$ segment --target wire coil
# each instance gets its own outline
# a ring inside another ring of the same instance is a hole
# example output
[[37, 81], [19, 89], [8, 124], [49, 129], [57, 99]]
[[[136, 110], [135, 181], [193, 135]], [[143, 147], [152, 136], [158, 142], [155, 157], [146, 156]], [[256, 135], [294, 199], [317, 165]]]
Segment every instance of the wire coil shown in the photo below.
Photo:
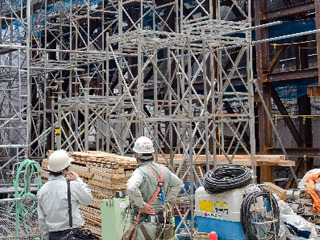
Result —
[[278, 235], [280, 226], [280, 221], [279, 217], [280, 213], [279, 211], [279, 207], [275, 198], [271, 193], [263, 191], [254, 192], [246, 196], [243, 200], [240, 211], [241, 219], [241, 224], [243, 231], [245, 235], [248, 240], [259, 240], [257, 239], [271, 240], [276, 239]]
[[203, 186], [207, 193], [211, 194], [215, 194], [224, 192], [233, 189], [245, 186], [251, 183], [253, 179], [253, 175], [250, 169], [244, 166], [240, 165], [224, 165], [209, 171], [204, 178], [204, 182]]

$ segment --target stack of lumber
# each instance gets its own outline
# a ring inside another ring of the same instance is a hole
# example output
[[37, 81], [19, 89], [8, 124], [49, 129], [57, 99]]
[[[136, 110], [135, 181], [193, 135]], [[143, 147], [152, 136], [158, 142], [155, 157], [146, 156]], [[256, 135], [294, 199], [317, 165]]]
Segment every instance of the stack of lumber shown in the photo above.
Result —
[[[71, 170], [79, 174], [83, 181], [88, 184], [94, 198], [93, 202], [88, 206], [81, 206], [80, 209], [86, 221], [85, 227], [91, 230], [95, 234], [101, 237], [101, 212], [100, 203], [101, 199], [106, 199], [113, 198], [117, 191], [126, 191], [126, 182], [131, 176], [137, 164], [135, 158], [125, 157], [98, 151], [91, 151], [87, 152], [70, 152], [69, 156], [73, 158], [71, 165]], [[48, 162], [45, 158], [42, 163], [41, 177], [45, 182], [49, 176], [48, 167], [47, 169]], [[48, 155], [50, 155], [49, 151]]]

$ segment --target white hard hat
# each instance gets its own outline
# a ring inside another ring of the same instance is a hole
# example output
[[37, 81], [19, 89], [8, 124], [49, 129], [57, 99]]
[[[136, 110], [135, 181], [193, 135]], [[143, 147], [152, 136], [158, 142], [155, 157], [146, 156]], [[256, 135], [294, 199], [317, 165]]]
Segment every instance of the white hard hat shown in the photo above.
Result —
[[58, 172], [68, 167], [73, 159], [69, 157], [66, 151], [64, 150], [56, 150], [58, 151], [54, 151], [49, 157], [48, 162], [48, 169], [53, 172]]
[[153, 153], [154, 151], [153, 143], [152, 142], [148, 137], [142, 136], [143, 137], [139, 137], [135, 142], [133, 149], [136, 153]]

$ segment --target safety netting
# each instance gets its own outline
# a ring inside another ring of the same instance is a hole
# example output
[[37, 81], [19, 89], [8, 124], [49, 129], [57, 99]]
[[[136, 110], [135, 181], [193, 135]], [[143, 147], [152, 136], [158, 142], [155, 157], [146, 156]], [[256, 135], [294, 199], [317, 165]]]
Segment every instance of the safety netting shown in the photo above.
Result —
[[37, 204], [36, 198], [28, 198], [12, 199], [0, 199], [0, 239], [40, 239], [40, 233], [38, 225]]

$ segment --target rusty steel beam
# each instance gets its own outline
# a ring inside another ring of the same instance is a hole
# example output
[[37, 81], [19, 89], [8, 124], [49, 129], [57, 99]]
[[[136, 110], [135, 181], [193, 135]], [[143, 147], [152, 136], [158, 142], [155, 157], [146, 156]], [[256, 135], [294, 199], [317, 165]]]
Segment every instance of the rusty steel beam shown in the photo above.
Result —
[[[286, 153], [287, 151], [288, 156], [293, 157], [299, 157], [304, 156], [308, 158], [312, 157], [316, 158], [320, 158], [320, 148], [308, 148], [305, 147], [301, 148], [286, 148]], [[279, 154], [283, 154], [283, 152], [281, 148], [268, 148], [268, 152], [271, 154], [275, 154], [275, 155]]]
[[[299, 133], [302, 139], [303, 143], [303, 145], [298, 147], [308, 148], [312, 148], [313, 147], [312, 126], [312, 122], [310, 118], [304, 119], [299, 118], [298, 120], [299, 126]], [[308, 171], [314, 168], [314, 160], [312, 157], [308, 157], [305, 155], [299, 157], [296, 162], [296, 166], [294, 170], [296, 175], [300, 173], [303, 175]], [[301, 115], [311, 115], [311, 107], [310, 98], [305, 95], [297, 99], [298, 113]], [[292, 186], [293, 182], [293, 178], [288, 181], [287, 187]]]
[[[308, 86], [307, 95], [310, 97], [320, 97], [320, 50], [319, 52], [320, 44], [320, 33], [318, 32], [316, 33], [317, 49], [317, 63], [318, 75], [317, 73], [318, 81], [318, 85], [316, 86]], [[319, 29], [320, 29], [320, 0], [314, 0], [315, 12], [315, 16], [316, 28]]]
[[[271, 109], [271, 95], [270, 88], [263, 84], [265, 76], [269, 72], [270, 66], [270, 62], [269, 58], [270, 54], [269, 49], [269, 43], [263, 42], [255, 45], [256, 55], [256, 61], [257, 83], [259, 90], [262, 94], [263, 99], [269, 112]], [[268, 118], [268, 115], [265, 110], [261, 100], [257, 99], [258, 119], [259, 124], [258, 127], [258, 132], [259, 154], [268, 154], [266, 147], [273, 147], [273, 136], [272, 131], [271, 124]], [[267, 8], [267, 0], [260, 0], [258, 1], [254, 1], [254, 13], [255, 11], [254, 23], [256, 26], [260, 25], [264, 23], [263, 19]], [[260, 166], [260, 180], [271, 182], [274, 182], [274, 168], [269, 166]], [[258, 28], [256, 31], [256, 39], [259, 40], [268, 38], [268, 28]]]
[[287, 45], [283, 45], [276, 53], [274, 57], [271, 62], [269, 72], [272, 73], [276, 67], [279, 62], [285, 51], [289, 46]]
[[[288, 117], [284, 117], [284, 120], [290, 131], [294, 139], [299, 147], [302, 147], [303, 145], [303, 141], [291, 118], [289, 115]], [[288, 115], [288, 113], [279, 96], [272, 84], [270, 82], [271, 88], [271, 95], [278, 109], [282, 115]]]
[[[262, 93], [264, 100], [266, 104], [269, 109], [271, 108], [271, 95], [268, 87], [264, 86], [263, 83], [264, 79], [270, 68], [269, 51], [269, 43], [264, 42], [255, 45], [256, 53], [256, 64], [257, 78], [257, 82], [259, 89]], [[272, 141], [271, 126], [266, 113], [260, 100], [257, 103], [258, 107], [259, 123], [258, 135], [259, 145], [259, 152], [262, 154], [266, 153], [265, 150], [266, 147], [271, 147], [273, 143]], [[263, 20], [264, 12], [267, 8], [267, 4], [266, 0], [260, 0], [258, 1], [254, 1], [255, 15], [254, 22], [256, 26], [263, 24]], [[258, 28], [256, 31], [256, 40], [264, 39], [268, 38], [268, 28]]]
[[[318, 77], [318, 85], [320, 85], [320, 53], [319, 49], [320, 45], [320, 32], [318, 32], [316, 33], [317, 47], [317, 59]], [[315, 10], [315, 14], [316, 28], [319, 29], [320, 29], [320, 0], [314, 0]]]
[[283, 18], [283, 17], [294, 16], [298, 14], [302, 14], [315, 9], [315, 6], [314, 1], [308, 1], [310, 2], [305, 2], [294, 5], [289, 6], [291, 7], [286, 7], [278, 9], [273, 10], [265, 13], [265, 15], [262, 20], [268, 20], [266, 21], [273, 20]]
[[[312, 119], [310, 118], [298, 118], [299, 126], [299, 132], [304, 144], [303, 147], [313, 147], [313, 140], [312, 123]], [[298, 114], [302, 116], [311, 116], [312, 114], [311, 107], [311, 103], [310, 99], [307, 95], [303, 95], [303, 96], [297, 98]]]
[[[312, 119], [310, 118], [302, 119], [304, 118], [298, 118], [299, 126], [299, 133], [303, 140], [303, 147], [308, 147], [312, 148], [313, 146], [313, 140], [312, 123]], [[307, 116], [312, 114], [310, 98], [306, 95], [303, 95], [297, 99], [297, 103], [298, 109], [300, 115], [307, 115]], [[307, 159], [310, 160], [304, 163], [305, 171], [304, 173], [310, 170], [314, 167], [313, 160], [314, 159]]]
[[[303, 165], [303, 163], [305, 159], [305, 157], [299, 157], [296, 162], [294, 170], [295, 174], [297, 174], [299, 170]], [[285, 188], [286, 189], [294, 188], [295, 186], [295, 182], [292, 176], [291, 176], [288, 181]]]
[[280, 81], [290, 80], [297, 79], [301, 79], [318, 77], [318, 68], [311, 68], [307, 69], [304, 69], [296, 71], [292, 71], [276, 73], [268, 74], [265, 81], [267, 82]]
[[310, 85], [312, 86], [308, 86], [307, 93], [308, 96], [311, 97], [320, 97], [320, 86], [316, 85]]

